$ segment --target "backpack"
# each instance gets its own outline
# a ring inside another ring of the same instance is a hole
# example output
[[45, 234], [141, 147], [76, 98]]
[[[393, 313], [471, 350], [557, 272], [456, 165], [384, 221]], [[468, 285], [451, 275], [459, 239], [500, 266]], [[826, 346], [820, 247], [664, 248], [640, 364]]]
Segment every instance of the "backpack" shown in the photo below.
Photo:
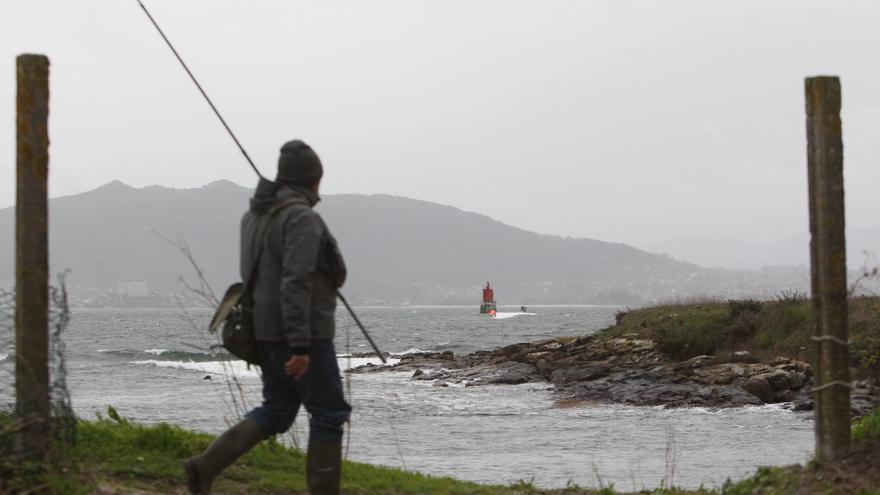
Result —
[[223, 347], [232, 355], [245, 361], [249, 364], [260, 364], [258, 344], [255, 336], [252, 311], [253, 307], [252, 295], [258, 275], [260, 260], [267, 241], [270, 221], [278, 213], [288, 206], [295, 204], [310, 205], [305, 199], [298, 197], [292, 197], [275, 204], [263, 217], [257, 229], [257, 236], [262, 237], [250, 275], [246, 284], [239, 282], [233, 284], [228, 288], [215, 313], [209, 326], [209, 331], [213, 333], [222, 325], [221, 335]]

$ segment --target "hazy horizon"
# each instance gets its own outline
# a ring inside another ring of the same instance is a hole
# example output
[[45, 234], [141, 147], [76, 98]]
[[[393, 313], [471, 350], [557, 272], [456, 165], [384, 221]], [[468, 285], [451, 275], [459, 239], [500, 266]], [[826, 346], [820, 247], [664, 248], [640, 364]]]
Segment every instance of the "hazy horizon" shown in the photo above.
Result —
[[[782, 237], [770, 242], [754, 242], [722, 237], [703, 237], [670, 239], [664, 242], [644, 245], [623, 243], [647, 252], [668, 255], [675, 259], [708, 268], [720, 268], [736, 270], [757, 270], [765, 267], [798, 266], [805, 268], [808, 263], [809, 233], [801, 232]], [[849, 254], [848, 264], [852, 270], [864, 264], [872, 267], [878, 264], [876, 258], [872, 256], [866, 259], [862, 255], [863, 246], [880, 246], [880, 228], [861, 229], [848, 227], [848, 248]], [[455, 208], [465, 213], [473, 213], [521, 230], [540, 235], [547, 235], [571, 239], [588, 239], [614, 243], [622, 242], [615, 239], [599, 239], [583, 236], [565, 236], [529, 229], [517, 224], [499, 220], [480, 211], [468, 210], [455, 205], [400, 195], [381, 193], [330, 193], [329, 196], [361, 195], [366, 196], [388, 196]], [[144, 190], [155, 188], [177, 191], [195, 191], [220, 183], [232, 184], [236, 187], [253, 191], [253, 187], [222, 179], [194, 187], [174, 187], [158, 184], [135, 187], [117, 178], [88, 191], [56, 197], [52, 199], [83, 195], [118, 184], [134, 190]], [[231, 207], [234, 217], [248, 206], [245, 200]], [[1, 212], [13, 206], [0, 207]], [[241, 196], [237, 192], [234, 197]]]
[[[260, 2], [145, 0], [264, 173], [272, 176], [279, 145], [296, 136], [314, 145], [326, 165], [323, 193], [390, 194], [450, 205], [538, 233], [622, 242], [646, 249], [686, 239], [727, 239], [756, 244], [776, 243], [807, 231], [806, 173], [803, 77], [819, 74], [838, 74], [842, 81], [847, 224], [854, 229], [877, 226], [874, 187], [880, 179], [880, 143], [874, 138], [880, 130], [880, 65], [872, 51], [880, 44], [879, 5], [868, 1], [665, 1], [574, 2], [570, 0], [450, 2], [384, 0], [363, 4]], [[4, 64], [0, 89], [14, 96], [14, 56], [24, 52], [43, 52], [51, 58], [50, 147], [50, 195], [56, 197], [84, 192], [116, 179], [136, 187], [156, 184], [187, 189], [223, 179], [252, 188], [252, 172], [135, 2], [36, 0], [3, 5], [0, 26]], [[14, 203], [14, 97], [0, 99], [0, 147], [0, 206]]]

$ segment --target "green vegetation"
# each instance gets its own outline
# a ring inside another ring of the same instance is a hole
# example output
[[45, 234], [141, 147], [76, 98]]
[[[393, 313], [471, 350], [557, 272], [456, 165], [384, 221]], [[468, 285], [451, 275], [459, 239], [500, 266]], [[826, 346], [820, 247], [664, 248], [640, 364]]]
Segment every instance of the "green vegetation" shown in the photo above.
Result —
[[[76, 445], [57, 444], [53, 449], [52, 459], [46, 463], [19, 463], [11, 453], [11, 433], [16, 425], [9, 415], [0, 416], [0, 495], [38, 489], [27, 493], [78, 494], [93, 493], [99, 484], [110, 485], [121, 493], [136, 489], [151, 493], [179, 492], [184, 486], [179, 460], [201, 451], [213, 439], [210, 435], [188, 431], [165, 424], [146, 426], [131, 424], [110, 408], [109, 419], [100, 418], [96, 421], [79, 421]], [[476, 484], [443, 477], [433, 477], [395, 469], [346, 461], [343, 482], [344, 492], [354, 494], [433, 494], [516, 495], [520, 494], [587, 495], [615, 495], [613, 484], [587, 490], [571, 483], [566, 489], [541, 491], [525, 480], [506, 487]], [[305, 492], [305, 459], [303, 453], [276, 442], [264, 442], [227, 470], [215, 485], [218, 492], [232, 494]], [[760, 468], [754, 476], [736, 483], [726, 482], [720, 493], [726, 495], [764, 494], [769, 495], [794, 493], [804, 479], [816, 466], [805, 467]], [[853, 437], [859, 441], [880, 439], [880, 409], [854, 424]], [[642, 492], [657, 495], [707, 495], [720, 492], [705, 489], [683, 490], [672, 487]], [[862, 491], [865, 495], [878, 492]]]
[[[98, 485], [111, 486], [116, 494], [142, 489], [142, 494], [179, 493], [185, 485], [180, 466], [181, 459], [202, 451], [212, 439], [211, 435], [189, 431], [165, 424], [146, 426], [131, 423], [110, 408], [107, 418], [100, 417], [95, 421], [79, 421], [75, 446], [59, 443], [54, 446], [51, 460], [44, 463], [22, 463], [12, 454], [11, 435], [17, 425], [10, 415], [0, 414], [0, 494], [37, 493], [82, 495], [94, 493]], [[445, 477], [434, 477], [396, 469], [346, 461], [344, 468], [343, 492], [347, 494], [407, 494], [540, 495], [615, 495], [613, 484], [588, 490], [573, 484], [558, 490], [539, 490], [529, 481], [521, 481], [509, 486], [481, 485]], [[302, 452], [275, 442], [264, 442], [224, 472], [214, 485], [217, 493], [236, 494], [263, 494], [300, 493], [305, 491], [305, 458]], [[672, 487], [640, 492], [658, 495], [708, 495], [718, 492], [704, 489], [684, 490]]]
[[[42, 487], [42, 493], [75, 494], [92, 493], [97, 483], [106, 482], [163, 493], [181, 489], [186, 486], [179, 461], [202, 451], [212, 439], [211, 435], [193, 432], [165, 424], [146, 426], [132, 424], [120, 417], [110, 408], [109, 419], [100, 418], [96, 421], [79, 421], [76, 445], [68, 446], [60, 443], [53, 447], [52, 459], [44, 464], [33, 463], [25, 464], [17, 463], [11, 453], [11, 435], [0, 435], [0, 474], [5, 481], [0, 482], [0, 493], [17, 493], [27, 488]], [[215, 483], [216, 490], [223, 493], [285, 493], [305, 491], [305, 458], [302, 452], [271, 441], [259, 445], [226, 471]], [[512, 487], [483, 485], [354, 462], [346, 462], [344, 468], [343, 489], [346, 494], [496, 494], [535, 493], [536, 489], [529, 483], [520, 483]], [[15, 422], [7, 415], [0, 417], [0, 431], [12, 432]]]
[[[858, 479], [864, 474], [858, 462], [853, 462], [852, 457], [867, 459], [874, 469], [872, 460], [880, 439], [880, 407], [869, 415], [853, 422], [852, 435], [854, 445], [850, 460], [836, 466], [832, 463], [828, 465], [823, 465], [814, 461], [809, 463], [804, 467], [799, 466], [781, 467], [762, 467], [750, 478], [735, 483], [727, 482], [722, 489], [722, 495], [781, 495], [795, 493], [854, 493], [858, 495], [879, 495], [880, 491], [876, 487], [876, 477]], [[835, 477], [845, 473], [856, 479], [856, 483], [870, 483], [874, 488], [861, 488], [850, 486], [840, 486], [840, 480], [835, 481]], [[822, 474], [825, 469], [836, 476]]]
[[[616, 337], [628, 334], [655, 340], [660, 350], [671, 358], [681, 360], [700, 355], [713, 355], [722, 358], [733, 352], [746, 350], [756, 357], [765, 359], [781, 355], [807, 361], [811, 337], [813, 333], [810, 302], [797, 293], [782, 293], [776, 300], [761, 302], [752, 300], [706, 301], [672, 304], [634, 310], [619, 314], [616, 325], [599, 332], [600, 337]], [[850, 300], [850, 318], [851, 361], [860, 375], [880, 377], [880, 297], [859, 297]]]
[[727, 482], [724, 486], [722, 491], [723, 495], [753, 495], [757, 494], [770, 495], [779, 495], [792, 493], [794, 487], [792, 486], [793, 480], [788, 471], [783, 468], [773, 467], [760, 467], [754, 476], [736, 483]]
[[870, 414], [854, 422], [852, 430], [852, 439], [856, 442], [861, 442], [876, 441], [880, 440], [880, 408], [877, 408]]

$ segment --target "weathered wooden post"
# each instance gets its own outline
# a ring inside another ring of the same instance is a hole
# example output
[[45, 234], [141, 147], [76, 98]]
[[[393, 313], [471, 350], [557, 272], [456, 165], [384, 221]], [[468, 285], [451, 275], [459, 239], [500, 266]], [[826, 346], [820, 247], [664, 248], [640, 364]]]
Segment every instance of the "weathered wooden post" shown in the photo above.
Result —
[[823, 76], [805, 79], [808, 153], [809, 203], [810, 208], [812, 305], [815, 324], [815, 366], [814, 377], [816, 456], [820, 461], [832, 460], [846, 453], [850, 443], [850, 384], [848, 364], [848, 323], [842, 138], [840, 114], [841, 104], [841, 92], [839, 78]]
[[17, 446], [23, 454], [31, 456], [44, 456], [49, 450], [50, 424], [48, 346], [48, 249], [47, 222], [48, 130], [49, 60], [46, 56], [26, 54], [17, 57], [17, 114], [16, 118], [17, 154], [16, 240], [16, 413], [23, 421], [23, 428], [18, 437]]

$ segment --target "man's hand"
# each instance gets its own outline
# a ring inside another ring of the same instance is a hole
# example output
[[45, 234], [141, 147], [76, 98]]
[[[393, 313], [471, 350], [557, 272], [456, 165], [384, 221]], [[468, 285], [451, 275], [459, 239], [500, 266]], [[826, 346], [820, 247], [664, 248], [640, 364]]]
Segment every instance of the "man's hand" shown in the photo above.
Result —
[[284, 365], [284, 371], [286, 375], [291, 376], [297, 380], [303, 377], [307, 371], [309, 363], [309, 355], [293, 355]]

